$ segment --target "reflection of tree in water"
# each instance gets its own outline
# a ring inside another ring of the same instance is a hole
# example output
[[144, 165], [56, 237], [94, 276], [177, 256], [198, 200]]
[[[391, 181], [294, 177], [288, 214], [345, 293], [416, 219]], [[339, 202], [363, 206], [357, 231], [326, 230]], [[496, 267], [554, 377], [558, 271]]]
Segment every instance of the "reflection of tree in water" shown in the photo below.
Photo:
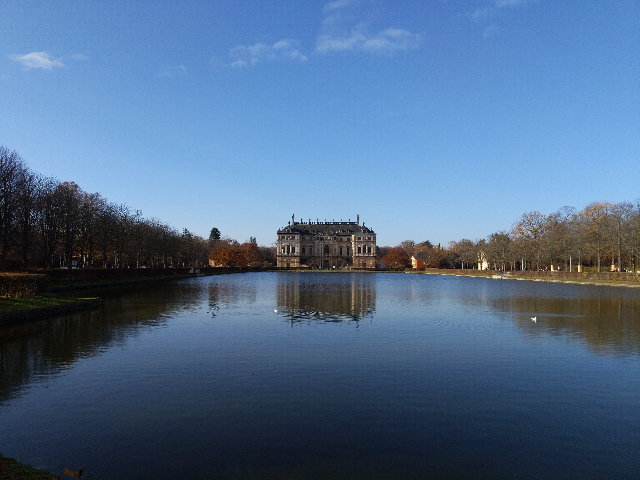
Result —
[[222, 308], [229, 309], [235, 308], [240, 304], [254, 303], [256, 301], [257, 293], [256, 285], [231, 283], [224, 283], [225, 278], [221, 280], [215, 279], [208, 285], [209, 305], [210, 312], [212, 317], [216, 317]]
[[104, 298], [104, 307], [95, 311], [84, 311], [75, 314], [0, 327], [0, 402], [5, 401], [17, 394], [24, 385], [39, 378], [58, 373], [80, 358], [97, 354], [112, 346], [125, 343], [126, 339], [139, 334], [142, 330], [164, 325], [166, 317], [194, 309], [202, 292], [202, 286], [192, 282], [160, 283], [152, 286], [130, 287], [90, 293]]
[[286, 274], [278, 276], [276, 295], [279, 314], [288, 318], [291, 322], [314, 321], [332, 322], [348, 320], [358, 321], [368, 316], [372, 317], [375, 310], [376, 297], [375, 282], [375, 275], [341, 274], [330, 274], [314, 273], [312, 274]]
[[[579, 298], [510, 297], [490, 298], [488, 302], [496, 310], [513, 312], [516, 318], [521, 318], [520, 326], [529, 330], [542, 330], [548, 334], [561, 336], [583, 341], [599, 354], [640, 354], [640, 296], [632, 297], [612, 295], [610, 296], [594, 296]], [[537, 322], [533, 323], [529, 318], [537, 315]]]

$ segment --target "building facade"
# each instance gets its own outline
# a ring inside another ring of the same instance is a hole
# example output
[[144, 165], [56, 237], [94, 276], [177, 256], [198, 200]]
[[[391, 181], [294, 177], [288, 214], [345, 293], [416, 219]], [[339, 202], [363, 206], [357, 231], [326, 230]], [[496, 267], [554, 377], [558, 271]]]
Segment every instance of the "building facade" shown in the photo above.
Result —
[[277, 267], [294, 268], [306, 267], [314, 269], [330, 269], [343, 268], [374, 269], [376, 265], [376, 235], [374, 231], [359, 222], [359, 215], [355, 222], [349, 221], [331, 222], [307, 221], [296, 222], [294, 215], [287, 226], [277, 231]]

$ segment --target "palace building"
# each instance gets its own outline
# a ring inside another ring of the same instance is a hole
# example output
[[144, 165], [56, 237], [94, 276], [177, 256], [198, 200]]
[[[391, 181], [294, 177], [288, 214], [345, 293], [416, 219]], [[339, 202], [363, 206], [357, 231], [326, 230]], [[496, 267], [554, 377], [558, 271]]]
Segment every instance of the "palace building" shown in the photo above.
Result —
[[356, 221], [337, 222], [302, 221], [297, 223], [293, 215], [287, 227], [277, 230], [277, 267], [292, 268], [306, 267], [314, 269], [353, 268], [375, 269], [376, 265], [376, 236], [373, 230], [360, 224], [358, 216]]

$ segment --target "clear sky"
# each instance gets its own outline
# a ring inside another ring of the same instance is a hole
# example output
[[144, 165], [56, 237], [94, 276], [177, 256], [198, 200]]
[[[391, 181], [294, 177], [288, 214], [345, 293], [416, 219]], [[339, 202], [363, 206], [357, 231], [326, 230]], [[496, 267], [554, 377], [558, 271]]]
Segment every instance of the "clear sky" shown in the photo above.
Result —
[[640, 197], [640, 2], [636, 0], [341, 0], [330, 2], [309, 0], [123, 1], [0, 0], [0, 144], [17, 151], [34, 171], [68, 181], [168, 223], [206, 237], [212, 227], [242, 242], [255, 235], [262, 246], [274, 242], [276, 229], [291, 219], [355, 220], [356, 215], [378, 234], [378, 245], [394, 245], [405, 239], [440, 243], [467, 238], [475, 240], [511, 226], [525, 211], [553, 212], [566, 205], [582, 208], [593, 201], [633, 201]]

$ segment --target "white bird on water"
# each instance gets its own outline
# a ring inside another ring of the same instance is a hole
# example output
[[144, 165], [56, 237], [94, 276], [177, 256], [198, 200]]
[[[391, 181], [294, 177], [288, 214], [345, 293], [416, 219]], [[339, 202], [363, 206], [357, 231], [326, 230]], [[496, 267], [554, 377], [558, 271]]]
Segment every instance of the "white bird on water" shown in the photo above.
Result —
[[275, 311], [273, 312], [278, 313], [278, 310], [276, 309], [273, 310]]
[[537, 321], [537, 317], [531, 317], [531, 319], [535, 324]]

